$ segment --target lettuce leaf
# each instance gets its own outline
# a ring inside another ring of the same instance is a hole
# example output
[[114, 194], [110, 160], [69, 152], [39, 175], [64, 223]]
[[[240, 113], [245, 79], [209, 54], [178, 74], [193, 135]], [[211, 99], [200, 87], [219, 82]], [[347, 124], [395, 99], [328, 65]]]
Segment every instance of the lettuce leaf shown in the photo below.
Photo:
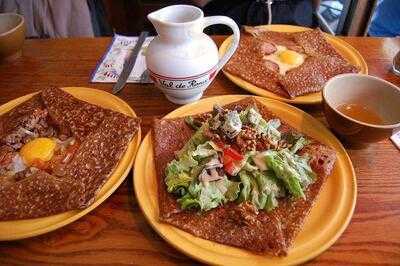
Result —
[[228, 201], [233, 201], [237, 199], [239, 192], [239, 182], [229, 181], [226, 176], [222, 179], [217, 181], [205, 182], [194, 182], [190, 184], [187, 194], [183, 197], [177, 200], [180, 204], [182, 209], [195, 208], [200, 208], [200, 210], [205, 211], [215, 208], [224, 203]]
[[301, 137], [298, 138], [294, 144], [290, 149], [290, 152], [293, 154], [298, 153], [296, 152], [300, 150], [309, 143], [309, 141], [305, 138], [301, 136]]
[[191, 197], [193, 196], [189, 193], [186, 193], [184, 196], [177, 200], [180, 205], [181, 209], [196, 209], [200, 208], [200, 204], [198, 199]]
[[260, 122], [258, 126], [257, 127], [258, 132], [266, 136], [271, 142], [276, 144], [281, 138], [281, 134], [279, 130], [277, 129], [280, 127], [281, 123], [279, 119], [273, 119], [266, 121], [264, 119], [260, 119]]
[[310, 158], [306, 157], [295, 156], [296, 166], [296, 168], [300, 175], [300, 182], [303, 188], [306, 188], [315, 181], [317, 177], [316, 175], [311, 168], [309, 164], [309, 159]]
[[251, 187], [251, 178], [247, 171], [240, 171], [239, 173], [239, 177], [241, 182], [242, 188], [240, 192], [238, 200], [240, 201], [238, 202], [244, 202], [250, 199]]
[[[178, 161], [174, 160], [173, 161], [169, 163], [166, 169], [166, 175], [165, 182], [167, 186], [167, 191], [171, 193], [172, 193], [178, 190], [182, 188], [186, 190], [189, 186], [192, 180], [192, 177], [187, 174], [183, 169], [181, 165]], [[181, 189], [178, 194], [182, 194], [183, 192]]]
[[278, 204], [277, 197], [281, 195], [283, 190], [278, 184], [277, 179], [273, 171], [268, 171], [254, 171], [250, 173], [242, 170], [239, 174], [242, 184], [242, 189], [239, 196], [238, 201], [241, 202], [247, 201], [251, 201], [254, 206], [258, 209], [263, 209], [267, 211], [270, 211], [275, 208]]
[[204, 130], [208, 127], [208, 123], [204, 123], [195, 133], [183, 147], [182, 149], [177, 152], [177, 157], [180, 158], [183, 154], [188, 153], [189, 153], [195, 150], [198, 145], [202, 144], [208, 140], [205, 136], [204, 134]]
[[191, 169], [195, 168], [200, 163], [191, 155], [198, 145], [202, 144], [207, 141], [207, 140], [203, 133], [205, 128], [208, 124], [204, 124], [189, 140], [179, 152], [178, 150], [177, 157], [179, 159], [175, 159], [168, 164], [165, 170], [165, 182], [167, 186], [167, 191], [174, 194], [184, 195], [190, 184], [196, 177], [190, 174]]
[[307, 155], [301, 155], [295, 154], [298, 150], [302, 148], [308, 143], [307, 140], [302, 137], [297, 140], [297, 141], [291, 149], [283, 149], [279, 151], [269, 151], [264, 154], [266, 154], [265, 159], [268, 167], [273, 170], [277, 177], [283, 181], [287, 190], [295, 197], [300, 197], [305, 198], [303, 190], [316, 180], [316, 176], [309, 164], [309, 159]]
[[242, 169], [249, 172], [257, 171], [258, 169], [258, 167], [254, 165], [252, 165], [248, 160], [244, 165]]
[[300, 176], [295, 167], [294, 169], [288, 162], [287, 159], [283, 153], [275, 151], [271, 151], [267, 153], [265, 158], [268, 168], [273, 170], [277, 177], [281, 179], [284, 183], [286, 188], [293, 196], [297, 198], [302, 197], [300, 198], [305, 198], [304, 192], [300, 183]]
[[260, 192], [260, 196], [259, 203], [261, 203], [259, 207], [265, 210], [270, 211], [276, 207], [277, 207], [278, 203], [277, 199], [278, 195], [282, 195], [282, 189], [278, 186], [275, 174], [271, 171], [267, 171], [263, 172], [258, 171], [253, 173], [254, 177], [257, 182], [258, 188]]
[[193, 167], [198, 165], [198, 162], [189, 155], [185, 153], [179, 160], [173, 159], [167, 166], [165, 170], [165, 182], [167, 186], [167, 191], [171, 193], [180, 194], [178, 195], [183, 195], [194, 178], [192, 175], [189, 175], [189, 170]]
[[240, 191], [240, 182], [231, 181], [226, 178], [226, 184], [227, 190], [225, 193], [225, 197], [227, 201], [234, 201], [238, 198]]
[[192, 168], [198, 165], [198, 161], [193, 158], [190, 153], [192, 152], [189, 152], [184, 154], [179, 158], [179, 162], [180, 166], [184, 171], [189, 172], [191, 168]]
[[268, 195], [266, 202], [264, 206], [264, 210], [268, 211], [267, 212], [271, 211], [278, 206], [278, 202], [275, 195], [273, 194], [269, 194], [271, 195]]
[[307, 155], [300, 156], [296, 154], [292, 154], [291, 152], [286, 149], [285, 149], [281, 151], [281, 152], [283, 156], [289, 165], [296, 170], [298, 174], [298, 178], [302, 188], [306, 188], [307, 187], [312, 183], [313, 183], [316, 178], [316, 175], [311, 168], [309, 164], [309, 159]]
[[216, 145], [211, 141], [206, 141], [205, 143], [198, 145], [194, 151], [192, 152], [192, 156], [194, 157], [203, 158], [211, 156], [216, 155], [218, 150], [216, 149]]
[[201, 186], [200, 192], [198, 196], [198, 199], [200, 204], [200, 208], [202, 211], [206, 211], [217, 207], [223, 203], [225, 199], [223, 192], [220, 189], [216, 184], [219, 181], [215, 181], [211, 182], [203, 183], [198, 184]]
[[263, 209], [264, 206], [267, 198], [266, 197], [266, 196], [260, 189], [258, 185], [256, 180], [253, 178], [250, 179], [251, 187], [251, 194], [250, 192], [251, 197], [250, 198], [253, 205], [258, 209]]

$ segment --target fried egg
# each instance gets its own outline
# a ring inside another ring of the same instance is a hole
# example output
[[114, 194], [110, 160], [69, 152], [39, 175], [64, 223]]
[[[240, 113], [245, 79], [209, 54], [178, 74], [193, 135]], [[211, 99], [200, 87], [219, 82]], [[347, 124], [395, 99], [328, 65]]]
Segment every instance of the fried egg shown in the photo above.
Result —
[[27, 166], [31, 166], [39, 162], [46, 162], [52, 159], [56, 148], [56, 141], [50, 138], [45, 138], [36, 138], [30, 141], [23, 146], [20, 151], [20, 155]]
[[[70, 161], [77, 150], [80, 144], [72, 137], [63, 140], [53, 137], [40, 137], [31, 139], [23, 145], [20, 149], [16, 151], [12, 148], [8, 146], [4, 146], [0, 147], [0, 181], [14, 180], [14, 175], [24, 171], [23, 176], [28, 176], [39, 169], [51, 173], [54, 169], [54, 167], [60, 164], [64, 164]], [[20, 174], [17, 178], [21, 178]]]
[[279, 69], [279, 73], [282, 75], [286, 75], [286, 72], [303, 64], [305, 60], [306, 56], [306, 55], [297, 52], [292, 50], [287, 49], [287, 47], [278, 45], [276, 45], [277, 50], [273, 53], [263, 57], [264, 60], [268, 60], [278, 65]]

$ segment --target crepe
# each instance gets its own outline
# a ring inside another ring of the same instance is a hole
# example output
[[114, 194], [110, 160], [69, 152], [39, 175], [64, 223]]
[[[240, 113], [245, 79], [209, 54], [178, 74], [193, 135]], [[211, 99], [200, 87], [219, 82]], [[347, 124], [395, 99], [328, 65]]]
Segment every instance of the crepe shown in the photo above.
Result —
[[80, 207], [86, 207], [93, 202], [98, 191], [103, 185], [116, 167], [126, 148], [137, 129], [137, 125], [138, 120], [130, 118], [120, 113], [113, 112], [112, 115], [107, 116], [92, 133], [87, 136], [80, 146], [71, 162], [65, 166], [65, 170], [63, 172], [63, 176], [70, 178], [77, 182], [83, 184], [84, 188], [83, 201]]
[[58, 89], [46, 89], [41, 92], [41, 97], [52, 119], [63, 134], [71, 134], [80, 139], [84, 138], [95, 129], [96, 129], [106, 116], [112, 114], [112, 115], [116, 113], [111, 111], [78, 99], [67, 93]]
[[304, 49], [304, 52], [311, 56], [330, 56], [336, 58], [340, 60], [345, 60], [325, 39], [322, 31], [318, 29], [313, 30], [300, 32], [296, 32], [292, 33], [293, 40], [300, 46]]
[[[16, 152], [25, 142], [30, 133], [38, 137], [50, 137], [73, 138], [78, 143], [77, 150], [69, 160], [55, 161], [54, 167], [49, 170], [39, 170], [31, 167], [17, 173], [13, 176], [0, 177], [0, 220], [10, 220], [42, 217], [70, 210], [85, 208], [92, 204], [98, 192], [117, 166], [128, 145], [138, 130], [140, 120], [132, 117], [79, 100], [57, 87], [44, 90], [0, 117], [0, 161], [11, 152]], [[28, 132], [28, 136], [23, 133]]]
[[58, 178], [43, 171], [39, 171], [33, 175], [17, 182], [4, 183], [0, 185], [0, 216], [1, 220], [12, 220], [39, 217], [46, 216], [71, 210], [80, 208], [82, 199], [82, 193], [85, 187], [80, 183], [68, 178]]
[[[269, 31], [255, 27], [245, 27], [245, 31], [241, 38], [239, 46], [237, 50], [229, 62], [225, 65], [224, 70], [231, 74], [239, 77], [259, 87], [267, 90], [284, 97], [292, 98], [314, 92], [320, 91], [327, 80], [336, 75], [346, 73], [356, 73], [360, 70], [348, 62], [326, 41], [322, 32], [318, 29], [301, 32], [289, 33]], [[269, 48], [270, 53], [266, 53], [260, 49], [254, 49], [254, 47], [262, 47], [263, 44], [278, 46], [278, 45], [305, 55], [306, 59], [304, 63], [284, 74], [279, 74], [279, 67], [273, 67], [274, 63], [269, 60], [265, 60], [264, 56], [274, 52]]]
[[[184, 117], [175, 119], [163, 119], [154, 121], [153, 130], [155, 162], [157, 174], [159, 215], [160, 221], [171, 224], [196, 236], [223, 244], [239, 247], [260, 253], [268, 253], [280, 256], [286, 255], [296, 236], [303, 224], [317, 197], [319, 192], [327, 177], [331, 173], [335, 160], [335, 152], [328, 147], [314, 140], [302, 149], [312, 157], [310, 162], [313, 169], [318, 176], [318, 180], [309, 187], [305, 194], [307, 200], [300, 199], [296, 200], [286, 199], [280, 200], [278, 207], [270, 212], [261, 211], [256, 215], [252, 210], [252, 205], [246, 202], [240, 204], [234, 203], [229, 203], [203, 213], [199, 213], [195, 211], [181, 210], [176, 199], [172, 194], [167, 192], [164, 180], [165, 176], [164, 172], [168, 162], [174, 159], [174, 155], [188, 140], [194, 132], [184, 121]], [[234, 109], [244, 109], [250, 105], [256, 105], [262, 115], [266, 119], [276, 117], [263, 105], [250, 97], [231, 104], [223, 108]], [[283, 133], [296, 131], [283, 122], [279, 130]]]
[[284, 90], [282, 85], [279, 82], [279, 75], [275, 68], [277, 68], [272, 64], [266, 65], [262, 57], [272, 52], [263, 50], [262, 42], [248, 35], [242, 35], [238, 48], [234, 55], [226, 65], [225, 70], [232, 74], [240, 77], [259, 87], [267, 89], [274, 93], [285, 97], [289, 97], [288, 93]]
[[344, 61], [339, 60], [335, 57], [329, 56], [321, 56], [317, 57], [308, 57], [302, 65], [290, 71], [285, 75], [280, 77], [280, 82], [292, 98], [309, 93], [321, 91], [321, 90], [327, 80], [337, 75], [345, 73], [354, 73], [357, 71], [355, 67]]

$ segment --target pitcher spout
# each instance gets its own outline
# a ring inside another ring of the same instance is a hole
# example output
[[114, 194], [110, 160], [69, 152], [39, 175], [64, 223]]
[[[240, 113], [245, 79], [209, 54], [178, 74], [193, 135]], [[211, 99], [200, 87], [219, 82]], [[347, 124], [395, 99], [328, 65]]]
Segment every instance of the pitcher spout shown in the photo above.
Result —
[[162, 9], [158, 10], [148, 14], [147, 17], [152, 24], [158, 33], [158, 29], [159, 29], [162, 22], [160, 19], [160, 14], [162, 10], [160, 10]]
[[193, 33], [199, 32], [198, 33], [202, 32], [201, 21], [204, 16], [202, 10], [194, 6], [186, 5], [172, 5], [153, 12], [146, 16], [155, 28], [159, 36], [163, 39], [167, 36], [172, 37], [178, 37], [179, 35], [182, 37], [186, 36], [188, 32]]

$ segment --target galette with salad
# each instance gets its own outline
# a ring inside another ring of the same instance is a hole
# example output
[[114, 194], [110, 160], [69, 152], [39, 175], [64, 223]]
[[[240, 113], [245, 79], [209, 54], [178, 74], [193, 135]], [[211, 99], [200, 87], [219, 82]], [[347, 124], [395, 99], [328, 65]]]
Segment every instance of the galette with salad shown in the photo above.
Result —
[[278, 256], [285, 256], [303, 225], [327, 177], [331, 174], [336, 158], [334, 150], [318, 141], [294, 129], [254, 98], [250, 97], [224, 106], [215, 105], [211, 112], [175, 119], [158, 119], [154, 121], [153, 132], [155, 161], [158, 179], [159, 219], [201, 238], [249, 250], [258, 253], [267, 253]]

